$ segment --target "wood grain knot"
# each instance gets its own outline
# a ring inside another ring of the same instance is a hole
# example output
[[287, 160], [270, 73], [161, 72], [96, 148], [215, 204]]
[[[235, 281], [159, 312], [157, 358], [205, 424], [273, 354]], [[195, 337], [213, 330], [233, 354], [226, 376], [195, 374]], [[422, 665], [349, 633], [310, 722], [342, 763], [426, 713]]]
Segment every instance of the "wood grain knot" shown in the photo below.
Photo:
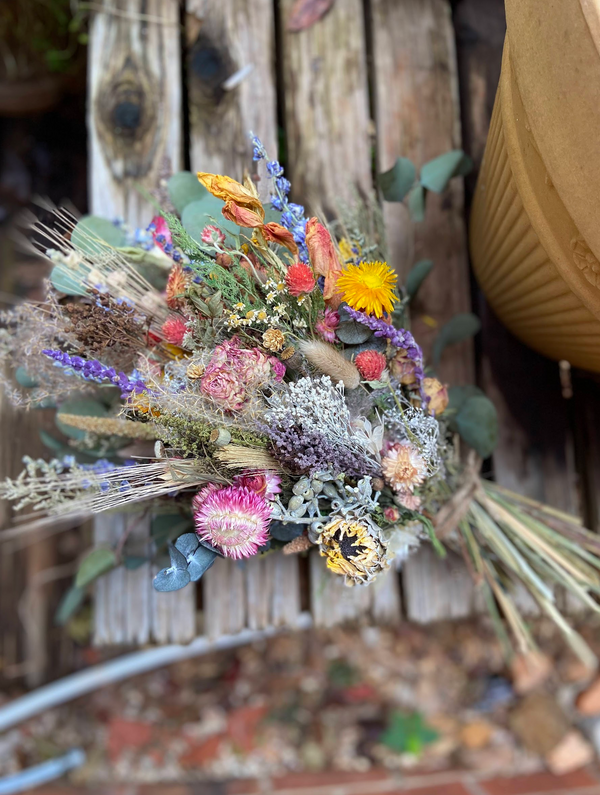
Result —
[[158, 133], [157, 104], [158, 89], [154, 84], [154, 79], [143, 66], [136, 62], [133, 55], [127, 55], [116, 69], [107, 72], [100, 85], [96, 97], [95, 118], [98, 134], [103, 144], [111, 169], [116, 177], [142, 177], [147, 173], [151, 166], [154, 143]]
[[236, 66], [227, 48], [216, 42], [222, 41], [222, 37], [209, 36], [202, 31], [188, 51], [188, 70], [190, 90], [190, 100], [193, 107], [204, 110], [226, 107], [231, 103], [228, 99], [231, 93], [224, 90], [223, 85], [227, 79], [236, 71]]

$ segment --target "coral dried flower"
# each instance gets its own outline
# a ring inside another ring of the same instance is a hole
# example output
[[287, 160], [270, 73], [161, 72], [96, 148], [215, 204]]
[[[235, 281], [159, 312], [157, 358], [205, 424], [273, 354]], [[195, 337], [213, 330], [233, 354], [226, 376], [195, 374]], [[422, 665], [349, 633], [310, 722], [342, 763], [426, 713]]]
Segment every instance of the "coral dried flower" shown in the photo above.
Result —
[[375, 350], [365, 350], [358, 354], [355, 359], [355, 364], [361, 375], [366, 381], [378, 381], [383, 373], [387, 363], [385, 355]]
[[393, 445], [382, 460], [382, 468], [384, 477], [394, 490], [401, 492], [411, 492], [418, 485], [424, 482], [427, 475], [427, 465], [416, 446], [408, 442], [402, 442]]
[[359, 265], [348, 265], [336, 281], [336, 290], [341, 294], [343, 299], [352, 309], [361, 310], [371, 315], [381, 318], [384, 312], [392, 313], [394, 304], [398, 299], [394, 291], [397, 279], [396, 275], [386, 262], [364, 262]]
[[298, 296], [312, 292], [316, 285], [315, 277], [311, 268], [306, 264], [302, 262], [294, 262], [288, 269], [285, 280], [289, 293], [293, 296]]
[[175, 264], [172, 268], [168, 278], [166, 289], [166, 301], [169, 308], [174, 309], [181, 308], [185, 303], [185, 292], [189, 283], [189, 281], [180, 264]]
[[184, 337], [187, 332], [186, 320], [179, 316], [173, 315], [165, 321], [162, 327], [162, 332], [166, 341], [174, 345], [182, 346]]
[[210, 544], [226, 557], [239, 559], [255, 555], [267, 539], [269, 522], [272, 509], [263, 496], [244, 486], [233, 486], [217, 489], [208, 485], [193, 498], [193, 511], [196, 531], [202, 540]]

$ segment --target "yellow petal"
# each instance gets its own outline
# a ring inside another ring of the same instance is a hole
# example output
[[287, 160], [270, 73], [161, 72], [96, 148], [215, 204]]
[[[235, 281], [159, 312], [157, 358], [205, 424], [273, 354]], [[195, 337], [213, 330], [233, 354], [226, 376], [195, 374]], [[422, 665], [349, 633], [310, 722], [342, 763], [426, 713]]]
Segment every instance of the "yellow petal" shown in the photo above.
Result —
[[221, 175], [217, 175], [204, 172], [198, 172], [197, 175], [200, 182], [206, 189], [216, 197], [226, 202], [231, 201], [238, 205], [257, 211], [264, 219], [264, 209], [258, 197], [240, 183], [227, 176]]

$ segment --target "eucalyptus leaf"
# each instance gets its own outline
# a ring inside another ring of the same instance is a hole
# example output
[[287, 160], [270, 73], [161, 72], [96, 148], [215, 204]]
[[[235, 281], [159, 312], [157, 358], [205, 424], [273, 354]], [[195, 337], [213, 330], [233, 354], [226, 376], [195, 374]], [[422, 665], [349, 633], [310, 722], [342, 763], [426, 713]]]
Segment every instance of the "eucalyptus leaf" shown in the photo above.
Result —
[[29, 374], [25, 368], [19, 365], [15, 371], [15, 379], [19, 385], [25, 388], [35, 388], [38, 384], [36, 380], [31, 376]]
[[433, 366], [437, 367], [444, 349], [449, 345], [463, 341], [477, 334], [481, 327], [479, 319], [473, 313], [461, 313], [450, 319], [440, 330], [434, 342], [433, 349]]
[[186, 171], [182, 171], [174, 174], [168, 179], [167, 186], [170, 200], [179, 215], [181, 215], [186, 206], [191, 203], [202, 199], [209, 195], [208, 191], [199, 181], [196, 174]]
[[424, 164], [420, 173], [420, 181], [423, 187], [434, 192], [439, 193], [443, 192], [446, 188], [451, 178], [468, 173], [472, 166], [472, 161], [466, 156], [462, 150], [453, 150], [439, 156]]
[[191, 521], [179, 513], [173, 514], [158, 514], [153, 517], [151, 521], [150, 533], [153, 540], [157, 547], [161, 547], [171, 538], [176, 537], [187, 530], [191, 527]]
[[409, 192], [415, 183], [416, 175], [416, 169], [413, 163], [408, 159], [400, 156], [389, 171], [379, 174], [379, 183], [385, 200], [389, 202], [401, 202]]
[[492, 402], [484, 395], [474, 395], [465, 401], [456, 416], [455, 423], [460, 436], [484, 459], [490, 456], [496, 446], [498, 439], [498, 419], [496, 410]]
[[75, 578], [75, 586], [82, 588], [112, 569], [117, 565], [117, 560], [115, 552], [109, 548], [99, 547], [94, 549], [85, 556], [81, 562]]
[[200, 544], [197, 549], [188, 561], [188, 572], [192, 582], [198, 581], [203, 575], [214, 563], [218, 556], [215, 551]]
[[448, 413], [454, 412], [454, 413], [458, 412], [463, 405], [470, 397], [484, 395], [484, 393], [481, 389], [474, 385], [460, 385], [450, 387], [448, 390], [449, 401], [447, 409]]
[[353, 360], [360, 353], [367, 350], [372, 350], [383, 353], [387, 350], [387, 338], [376, 337], [372, 336], [369, 340], [363, 343], [344, 349], [343, 354], [346, 359]]
[[433, 268], [433, 260], [421, 260], [414, 265], [407, 276], [405, 287], [410, 300], [413, 300], [416, 296], [421, 286]]
[[179, 590], [187, 585], [191, 580], [190, 575], [186, 569], [179, 569], [172, 567], [163, 569], [157, 573], [153, 581], [154, 589], [160, 592], [169, 592]]
[[418, 184], [413, 187], [408, 196], [408, 207], [411, 218], [414, 222], [423, 222], [425, 215], [425, 190], [421, 184]]
[[126, 235], [123, 229], [104, 217], [89, 215], [81, 218], [73, 230], [71, 237], [71, 242], [74, 247], [89, 255], [93, 255], [104, 252], [107, 246], [114, 248], [119, 248], [125, 246], [126, 240]]
[[374, 334], [368, 327], [353, 320], [339, 322], [336, 332], [338, 339], [347, 344], [352, 345], [357, 345], [366, 342]]
[[148, 562], [148, 558], [140, 555], [125, 555], [123, 559], [123, 564], [125, 569], [130, 570], [135, 570], [139, 568], [143, 565]]
[[217, 223], [221, 230], [230, 236], [237, 236], [241, 233], [239, 227], [235, 224], [227, 220], [222, 216], [223, 202], [210, 194], [208, 194], [205, 198], [192, 202], [185, 207], [181, 216], [181, 222], [186, 232], [197, 242], [202, 242], [201, 237], [203, 229], [208, 225]]
[[86, 595], [86, 589], [72, 585], [69, 589], [63, 596], [59, 604], [54, 617], [54, 621], [57, 626], [64, 626], [72, 618], [83, 603]]
[[[105, 417], [108, 413], [106, 407], [100, 402], [90, 398], [74, 398], [61, 404], [60, 409], [60, 413], [77, 415], [80, 416]], [[72, 427], [68, 425], [59, 419], [60, 414], [57, 414], [55, 420], [56, 425], [60, 431], [70, 438], [77, 440], [83, 439], [86, 434], [85, 430]]]
[[187, 561], [185, 557], [173, 544], [169, 544], [168, 550], [171, 563], [171, 566], [176, 569], [187, 569]]
[[[73, 296], [86, 294], [86, 288], [82, 283], [81, 278], [76, 273], [66, 266], [62, 264], [56, 264], [52, 270], [50, 276], [50, 281], [55, 290], [63, 294]], [[83, 270], [82, 275], [87, 273], [87, 270]]]
[[44, 430], [40, 428], [39, 435], [41, 440], [45, 446], [54, 451], [58, 452], [66, 450], [66, 445], [60, 440], [56, 439]]
[[196, 533], [185, 533], [177, 538], [175, 545], [176, 549], [185, 557], [188, 562], [200, 545]]

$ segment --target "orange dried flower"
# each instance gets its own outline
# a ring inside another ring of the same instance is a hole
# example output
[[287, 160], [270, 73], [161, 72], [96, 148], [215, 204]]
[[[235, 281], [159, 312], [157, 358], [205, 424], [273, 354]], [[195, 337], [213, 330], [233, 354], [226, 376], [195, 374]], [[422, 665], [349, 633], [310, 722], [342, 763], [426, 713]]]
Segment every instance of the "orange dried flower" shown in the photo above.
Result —
[[216, 197], [226, 202], [231, 201], [240, 206], [255, 210], [264, 219], [264, 209], [260, 200], [254, 193], [235, 180], [227, 176], [212, 174], [204, 172], [198, 172], [197, 175], [200, 182], [206, 189]]

